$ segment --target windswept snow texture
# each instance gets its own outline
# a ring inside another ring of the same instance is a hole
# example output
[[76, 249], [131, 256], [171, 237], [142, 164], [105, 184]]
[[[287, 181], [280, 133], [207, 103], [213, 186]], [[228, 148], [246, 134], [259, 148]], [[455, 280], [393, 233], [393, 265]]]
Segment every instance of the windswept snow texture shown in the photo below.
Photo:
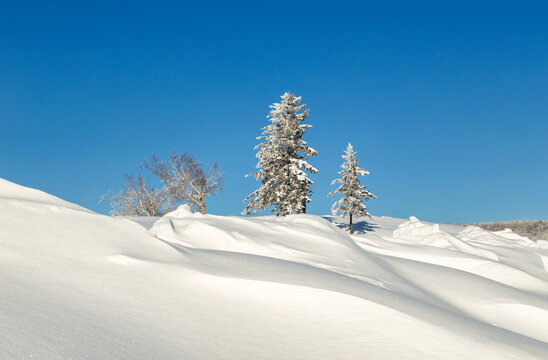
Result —
[[[183, 207], [157, 220], [149, 230], [133, 221], [99, 215], [41, 192], [0, 180], [0, 359], [396, 359], [548, 359], [548, 249], [508, 232], [493, 233], [476, 228], [423, 223], [414, 217], [410, 221], [376, 217], [368, 223], [357, 221], [360, 233], [351, 237], [344, 230], [345, 219], [304, 215], [246, 218], [193, 214]], [[136, 220], [150, 226], [151, 220]]]

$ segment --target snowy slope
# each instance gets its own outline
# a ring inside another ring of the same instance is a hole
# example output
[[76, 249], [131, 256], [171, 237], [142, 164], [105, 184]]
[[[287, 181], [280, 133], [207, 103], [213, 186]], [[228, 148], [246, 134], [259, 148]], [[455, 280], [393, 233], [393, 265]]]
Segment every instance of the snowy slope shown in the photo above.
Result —
[[192, 214], [182, 208], [156, 221], [149, 230], [133, 221], [99, 215], [41, 192], [1, 180], [0, 189], [0, 358], [79, 359], [480, 359], [548, 359], [548, 308], [547, 249], [509, 233], [491, 233], [481, 230], [378, 217], [359, 234], [351, 237], [335, 225], [343, 219], [303, 215], [284, 218], [268, 217], [247, 218]]

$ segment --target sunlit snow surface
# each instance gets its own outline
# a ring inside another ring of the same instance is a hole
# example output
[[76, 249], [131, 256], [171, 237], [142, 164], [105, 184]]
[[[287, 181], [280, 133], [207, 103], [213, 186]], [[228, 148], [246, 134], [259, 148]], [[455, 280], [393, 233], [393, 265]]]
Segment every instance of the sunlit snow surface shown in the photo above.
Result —
[[346, 219], [308, 215], [248, 218], [193, 214], [183, 208], [157, 220], [141, 219], [134, 221], [99, 215], [44, 193], [0, 180], [0, 359], [446, 359], [548, 359], [548, 242], [535, 243], [508, 231], [494, 233], [471, 227], [430, 224], [415, 219], [405, 220], [389, 218], [358, 219], [354, 237], [345, 232]]

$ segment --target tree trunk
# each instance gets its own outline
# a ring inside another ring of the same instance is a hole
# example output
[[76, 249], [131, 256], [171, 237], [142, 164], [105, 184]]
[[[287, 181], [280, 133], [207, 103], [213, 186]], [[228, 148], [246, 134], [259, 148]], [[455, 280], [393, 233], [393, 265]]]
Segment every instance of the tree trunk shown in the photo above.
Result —
[[306, 200], [303, 200], [302, 207], [302, 213], [305, 214], [306, 214], [306, 209], [307, 205], [306, 204]]
[[201, 212], [202, 214], [206, 214], [206, 209], [205, 200], [204, 196], [201, 196], [200, 199], [200, 204]]
[[349, 217], [350, 221], [349, 219], [350, 229], [350, 234], [353, 234], [353, 220], [352, 215], [351, 213]]

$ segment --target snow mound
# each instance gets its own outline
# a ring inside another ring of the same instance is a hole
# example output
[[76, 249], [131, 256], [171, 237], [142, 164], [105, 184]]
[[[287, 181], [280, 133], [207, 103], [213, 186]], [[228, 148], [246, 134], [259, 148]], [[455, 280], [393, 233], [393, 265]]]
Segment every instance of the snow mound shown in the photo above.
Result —
[[476, 247], [465, 242], [458, 238], [440, 230], [439, 224], [434, 224], [430, 225], [420, 222], [417, 218], [412, 216], [409, 221], [402, 224], [393, 232], [393, 238], [403, 240], [419, 244], [444, 248], [448, 248], [460, 251], [464, 253], [488, 258], [496, 261], [498, 258], [496, 254], [490, 251]]
[[430, 225], [420, 222], [418, 218], [411, 216], [409, 221], [401, 224], [393, 233], [393, 237], [396, 239], [404, 240], [421, 244], [440, 247], [451, 247], [451, 242], [447, 239], [450, 235], [441, 231], [438, 223]]
[[176, 210], [170, 212], [165, 215], [166, 217], [179, 218], [184, 218], [184, 217], [192, 215], [192, 212], [188, 204], [184, 204], [179, 206]]
[[[267, 256], [281, 259], [305, 261], [317, 265], [334, 266], [339, 260], [352, 258], [361, 250], [349, 236], [339, 230], [328, 221], [316, 216], [306, 215], [283, 217], [272, 216], [251, 218], [237, 217], [230, 217], [196, 214], [181, 213], [171, 214], [171, 212], [156, 222], [150, 230], [152, 234], [165, 241], [193, 248], [218, 250]], [[298, 235], [298, 241], [294, 240]]]
[[527, 244], [531, 244], [535, 243], [532, 241], [528, 238], [515, 233], [511, 230], [511, 229], [507, 228], [506, 229], [498, 231], [493, 231], [492, 233], [500, 236], [507, 239], [518, 240], [522, 243]]
[[[401, 359], [403, 355], [407, 359], [548, 359], [548, 279], [542, 263], [542, 248], [519, 244], [509, 246], [511, 240], [492, 233], [508, 246], [484, 244], [478, 232], [466, 231], [469, 241], [457, 238], [462, 228], [443, 225], [428, 229], [413, 220], [415, 229], [400, 232], [408, 240], [394, 239], [393, 234], [401, 219], [374, 218], [370, 233], [352, 237], [326, 219], [310, 215], [241, 218], [196, 214], [181, 208], [157, 220], [149, 231], [133, 221], [99, 215], [40, 192], [2, 181], [0, 197], [0, 359], [36, 358], [47, 359], [244, 359]], [[453, 243], [455, 239], [496, 254], [497, 260], [462, 251]], [[427, 242], [445, 244], [441, 247], [423, 245], [421, 236], [430, 237]]]
[[514, 233], [512, 230], [508, 229], [493, 232], [491, 231], [485, 230], [477, 226], [468, 226], [461, 232], [460, 237], [463, 239], [493, 245], [510, 247], [529, 246], [534, 246], [535, 242], [527, 238]]

